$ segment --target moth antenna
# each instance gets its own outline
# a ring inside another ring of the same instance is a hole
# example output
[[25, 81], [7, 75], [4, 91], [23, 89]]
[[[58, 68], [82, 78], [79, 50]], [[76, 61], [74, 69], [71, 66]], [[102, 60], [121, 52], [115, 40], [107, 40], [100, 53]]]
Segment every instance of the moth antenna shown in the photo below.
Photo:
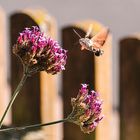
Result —
[[73, 30], [79, 38], [82, 38], [74, 28]]

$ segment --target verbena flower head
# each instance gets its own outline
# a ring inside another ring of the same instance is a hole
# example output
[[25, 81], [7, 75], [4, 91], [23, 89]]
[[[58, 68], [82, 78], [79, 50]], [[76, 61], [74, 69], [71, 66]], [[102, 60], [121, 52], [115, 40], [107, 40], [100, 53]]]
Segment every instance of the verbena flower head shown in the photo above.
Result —
[[71, 101], [72, 106], [73, 108], [72, 112], [68, 117], [70, 122], [72, 122], [80, 126], [81, 130], [85, 133], [89, 133], [93, 131], [97, 127], [98, 123], [102, 120], [103, 116], [101, 116], [101, 111], [102, 109], [101, 104], [102, 106], [102, 102], [99, 98], [99, 97], [98, 93], [93, 90], [92, 90], [89, 92], [87, 84], [81, 84], [81, 87], [78, 94], [76, 98], [72, 98]]
[[44, 70], [48, 73], [55, 74], [65, 69], [65, 66], [67, 57], [66, 53], [67, 51], [63, 49], [59, 46], [58, 42], [53, 40], [52, 38], [46, 38], [44, 34], [42, 33], [38, 27], [34, 26], [31, 28], [25, 28], [20, 34], [17, 40], [17, 42], [14, 46], [13, 49], [13, 53], [19, 57], [24, 65], [29, 67], [30, 71], [30, 74], [35, 73], [39, 71], [44, 71]]

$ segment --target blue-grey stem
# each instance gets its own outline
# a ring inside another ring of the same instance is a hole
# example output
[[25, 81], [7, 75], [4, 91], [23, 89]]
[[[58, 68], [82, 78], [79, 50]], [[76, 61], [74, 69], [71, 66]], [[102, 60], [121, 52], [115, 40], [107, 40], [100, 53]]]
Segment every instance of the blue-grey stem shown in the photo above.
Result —
[[38, 124], [30, 125], [21, 127], [17, 127], [2, 129], [0, 129], [0, 133], [1, 132], [14, 131], [12, 130], [17, 131], [28, 129], [41, 127], [51, 125], [57, 124], [58, 123], [69, 122], [68, 118], [66, 118], [64, 119], [52, 122], [42, 124]]
[[6, 116], [12, 105], [20, 91], [24, 84], [28, 76], [28, 67], [26, 66], [25, 65], [23, 75], [20, 82], [19, 83], [16, 89], [13, 94], [9, 103], [5, 110], [5, 111], [2, 117], [1, 116], [0, 125], [0, 129], [2, 127], [4, 119]]

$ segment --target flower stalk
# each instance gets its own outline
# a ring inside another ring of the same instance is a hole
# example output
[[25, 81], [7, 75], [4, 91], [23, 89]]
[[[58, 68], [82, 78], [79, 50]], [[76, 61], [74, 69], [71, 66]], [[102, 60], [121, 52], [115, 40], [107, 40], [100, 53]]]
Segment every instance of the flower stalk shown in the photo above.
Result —
[[29, 71], [27, 66], [25, 66], [24, 69], [23, 75], [20, 82], [19, 83], [16, 89], [13, 94], [11, 99], [5, 110], [5, 111], [2, 117], [1, 116], [0, 125], [0, 129], [2, 127], [4, 119], [6, 116], [11, 107], [19, 93], [20, 93], [20, 91], [22, 88], [28, 76], [28, 71]]
[[28, 129], [42, 127], [52, 125], [59, 123], [69, 122], [69, 119], [67, 118], [60, 120], [47, 123], [41, 124], [37, 124], [31, 125], [20, 127], [15, 127], [11, 128], [1, 129], [0, 132], [14, 131], [12, 130], [18, 131]]

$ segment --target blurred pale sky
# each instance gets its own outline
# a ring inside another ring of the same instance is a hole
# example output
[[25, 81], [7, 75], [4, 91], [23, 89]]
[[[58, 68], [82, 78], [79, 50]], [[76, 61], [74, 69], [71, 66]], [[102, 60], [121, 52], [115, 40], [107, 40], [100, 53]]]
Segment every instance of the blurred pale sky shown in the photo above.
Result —
[[87, 0], [0, 0], [0, 3], [1, 7], [8, 13], [16, 11], [14, 10], [30, 7], [43, 8], [45, 9], [52, 15], [57, 19], [58, 24], [59, 28], [74, 21], [88, 19], [94, 19], [110, 27], [111, 30], [114, 35], [115, 40], [124, 36], [130, 34], [137, 32], [140, 30], [140, 19], [139, 15], [140, 11], [140, 1], [138, 0]]

